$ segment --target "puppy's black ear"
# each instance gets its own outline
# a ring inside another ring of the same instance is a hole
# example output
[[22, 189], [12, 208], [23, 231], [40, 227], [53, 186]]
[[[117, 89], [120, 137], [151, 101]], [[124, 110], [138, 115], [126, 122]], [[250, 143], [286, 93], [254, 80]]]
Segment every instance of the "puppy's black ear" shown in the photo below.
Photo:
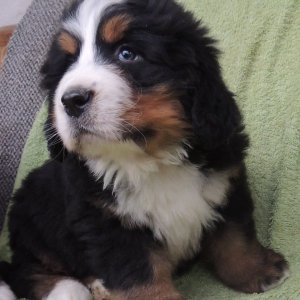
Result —
[[241, 128], [241, 116], [232, 93], [227, 88], [220, 77], [217, 74], [215, 78], [205, 78], [205, 76], [199, 76], [198, 85], [193, 96], [193, 99], [191, 115], [194, 132], [200, 140], [203, 148], [208, 150], [216, 148], [228, 142], [233, 135]]
[[72, 63], [74, 58], [70, 53], [66, 52], [61, 46], [59, 42], [61, 34], [61, 32], [55, 36], [53, 40], [49, 51], [48, 52], [47, 57], [41, 69], [42, 80], [41, 83], [41, 87], [49, 92], [52, 97], [57, 87], [59, 82], [66, 71]]
[[192, 123], [194, 134], [201, 145], [206, 150], [215, 149], [228, 142], [237, 131], [241, 131], [242, 123], [241, 115], [235, 101], [234, 96], [227, 88], [222, 78], [221, 71], [218, 61], [218, 51], [214, 46], [214, 40], [203, 36], [207, 31], [203, 29], [204, 33], [202, 32], [196, 38], [193, 51], [193, 65], [188, 72], [189, 81], [188, 84], [190, 92], [190, 98], [188, 110], [187, 112]]

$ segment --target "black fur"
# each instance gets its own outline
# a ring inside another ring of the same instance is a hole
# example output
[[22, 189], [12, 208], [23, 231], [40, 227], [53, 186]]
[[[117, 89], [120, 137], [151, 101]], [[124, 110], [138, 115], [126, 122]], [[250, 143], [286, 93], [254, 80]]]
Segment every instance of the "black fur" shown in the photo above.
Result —
[[102, 278], [108, 288], [120, 288], [125, 289], [137, 284], [151, 280], [152, 270], [149, 264], [149, 252], [158, 247], [148, 229], [131, 230], [124, 229], [117, 218], [97, 207], [114, 201], [112, 194], [106, 191], [101, 191], [102, 181], [95, 182], [82, 162], [70, 154], [63, 164], [53, 161], [48, 163], [28, 176], [21, 189], [14, 196], [14, 206], [11, 212], [9, 225], [11, 237], [10, 244], [14, 252], [12, 267], [18, 270], [9, 281], [14, 291], [18, 297], [27, 297], [34, 300], [34, 295], [30, 293], [31, 278], [40, 268], [42, 273], [52, 266], [44, 266], [42, 262], [46, 259], [50, 261], [52, 265], [60, 265], [63, 272], [57, 274], [73, 276], [82, 280], [89, 277]]
[[[14, 197], [9, 226], [13, 253], [12, 266], [16, 271], [8, 280], [18, 297], [33, 297], [31, 288], [34, 283], [30, 275], [40, 272], [47, 272], [51, 274], [51, 266], [45, 266], [43, 260], [46, 258], [61, 267], [61, 275], [68, 275], [82, 280], [92, 276], [103, 279], [108, 288], [127, 289], [135, 285], [151, 281], [153, 273], [149, 260], [150, 252], [161, 247], [147, 228], [133, 229], [126, 229], [114, 215], [103, 209], [104, 204], [114, 205], [113, 192], [102, 189], [102, 180], [95, 181], [80, 158], [63, 150], [62, 142], [54, 143], [48, 143], [52, 160], [30, 174]], [[129, 0], [124, 4], [118, 5], [109, 11], [107, 16], [122, 11], [129, 13], [133, 18], [126, 40], [119, 42], [133, 45], [146, 59], [134, 65], [120, 65], [112, 55], [119, 45], [101, 44], [101, 50], [110, 62], [119, 64], [134, 88], [146, 89], [166, 82], [179, 97], [185, 112], [186, 118], [193, 128], [193, 134], [190, 138], [189, 159], [192, 164], [202, 165], [203, 173], [209, 169], [222, 170], [232, 167], [242, 165], [249, 139], [243, 132], [242, 119], [232, 94], [224, 84], [218, 62], [218, 52], [214, 46], [215, 42], [207, 36], [207, 30], [188, 13], [171, 0], [149, 0], [145, 1]], [[217, 208], [226, 221], [234, 221], [248, 232], [255, 232], [252, 216], [253, 206], [247, 183], [246, 174], [244, 170], [240, 178], [232, 181], [232, 185], [226, 206]], [[73, 56], [63, 53], [55, 38], [42, 72], [44, 77], [42, 84], [49, 92], [49, 116], [46, 127], [46, 134], [48, 138], [55, 133], [52, 122], [54, 92], [63, 75], [76, 59], [79, 53]], [[72, 16], [78, 7], [76, 3], [69, 12], [65, 13], [64, 18]], [[147, 129], [149, 135], [153, 134], [151, 129]]]
[[[223, 164], [227, 166], [242, 160], [244, 150], [248, 145], [247, 137], [243, 132], [242, 119], [232, 94], [227, 88], [222, 79], [218, 58], [218, 50], [214, 47], [215, 41], [207, 36], [207, 29], [189, 13], [185, 11], [173, 1], [145, 1], [131, 0], [108, 11], [106, 18], [121, 12], [126, 12], [134, 18], [126, 35], [126, 39], [112, 45], [101, 42], [101, 54], [109, 62], [118, 64], [119, 68], [124, 71], [135, 89], [147, 89], [159, 84], [166, 83], [179, 95], [187, 117], [193, 125], [194, 133], [192, 144], [196, 152], [209, 156], [209, 161], [216, 161], [212, 166], [216, 167]], [[62, 51], [54, 38], [54, 42], [42, 71], [44, 75], [42, 86], [49, 90], [50, 100], [50, 115], [52, 112], [51, 98], [62, 76], [78, 55], [71, 56]], [[125, 43], [146, 58], [137, 64], [120, 64], [113, 54], [119, 46]], [[51, 156], [62, 160], [62, 143], [56, 143], [54, 147], [49, 146]], [[64, 18], [72, 17], [78, 6], [74, 5], [71, 13], [65, 13]], [[200, 156], [193, 152], [192, 157]], [[221, 156], [225, 159], [220, 159], [215, 156]], [[98, 46], [100, 51], [100, 37]]]

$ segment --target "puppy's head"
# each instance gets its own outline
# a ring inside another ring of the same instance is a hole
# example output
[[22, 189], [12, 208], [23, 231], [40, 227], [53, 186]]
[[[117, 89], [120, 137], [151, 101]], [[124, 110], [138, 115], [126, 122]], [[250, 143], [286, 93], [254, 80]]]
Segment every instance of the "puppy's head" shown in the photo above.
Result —
[[[217, 51], [213, 45], [214, 41], [207, 36], [207, 31], [193, 17], [172, 0], [85, 0], [76, 2], [65, 12], [61, 28], [54, 41], [42, 71], [44, 75], [43, 84], [50, 94], [50, 103], [48, 124], [51, 134], [58, 134], [64, 146], [67, 150], [89, 158], [101, 157], [103, 145], [112, 145], [116, 147], [122, 143], [132, 143], [146, 153], [156, 156], [161, 150], [165, 152], [189, 142], [191, 147], [194, 139], [204, 150], [215, 148], [230, 139], [240, 122], [240, 116], [232, 95], [224, 85], [217, 60]], [[58, 156], [59, 146], [50, 147], [53, 156]]]

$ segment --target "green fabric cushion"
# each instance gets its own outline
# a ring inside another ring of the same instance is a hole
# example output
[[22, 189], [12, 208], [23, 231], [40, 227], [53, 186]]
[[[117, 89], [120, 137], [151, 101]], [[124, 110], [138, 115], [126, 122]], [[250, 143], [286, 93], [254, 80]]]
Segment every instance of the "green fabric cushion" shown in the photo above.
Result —
[[[181, 2], [196, 13], [211, 30], [211, 35], [219, 40], [218, 46], [223, 52], [220, 58], [225, 79], [230, 88], [237, 96], [237, 100], [245, 118], [246, 129], [251, 139], [251, 147], [248, 152], [247, 164], [250, 184], [256, 206], [255, 217], [257, 223], [258, 235], [262, 243], [284, 253], [290, 264], [291, 276], [283, 285], [262, 295], [244, 295], [226, 288], [201, 266], [197, 265], [187, 274], [175, 280], [179, 289], [190, 299], [300, 299], [300, 217], [300, 103], [299, 99], [300, 91], [300, 1], [296, 0], [190, 0]], [[44, 106], [38, 116], [27, 142], [19, 169], [16, 188], [31, 169], [41, 164], [47, 157], [46, 145], [42, 133], [42, 125], [47, 111]], [[0, 257], [8, 259], [10, 254], [5, 246], [7, 242], [7, 234], [5, 230], [0, 241]]]

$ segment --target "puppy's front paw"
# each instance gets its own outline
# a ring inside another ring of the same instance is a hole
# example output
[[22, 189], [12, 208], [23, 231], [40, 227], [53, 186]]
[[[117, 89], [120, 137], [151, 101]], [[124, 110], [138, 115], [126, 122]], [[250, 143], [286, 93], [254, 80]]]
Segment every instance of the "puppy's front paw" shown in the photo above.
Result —
[[258, 261], [254, 271], [253, 272], [251, 278], [248, 282], [244, 284], [241, 290], [248, 293], [260, 293], [265, 292], [282, 284], [289, 276], [289, 270], [288, 265], [286, 261], [282, 255], [277, 253], [270, 249], [263, 249], [262, 256]]
[[93, 297], [93, 300], [110, 300], [112, 299], [110, 294], [106, 289], [104, 286], [103, 282], [100, 280], [98, 279], [94, 281], [88, 286], [90, 290]]
[[4, 282], [0, 282], [0, 300], [15, 300], [17, 299], [11, 290], [8, 285], [7, 286]]
[[276, 287], [283, 283], [289, 276], [289, 270], [288, 265], [286, 261], [282, 255], [277, 253], [270, 249], [266, 249], [265, 256], [265, 265], [261, 271], [259, 288], [260, 287], [260, 292], [264, 292]]
[[92, 296], [88, 289], [83, 285], [77, 281], [69, 279], [59, 281], [54, 288], [49, 294], [48, 296], [43, 298], [43, 300], [93, 300]]

